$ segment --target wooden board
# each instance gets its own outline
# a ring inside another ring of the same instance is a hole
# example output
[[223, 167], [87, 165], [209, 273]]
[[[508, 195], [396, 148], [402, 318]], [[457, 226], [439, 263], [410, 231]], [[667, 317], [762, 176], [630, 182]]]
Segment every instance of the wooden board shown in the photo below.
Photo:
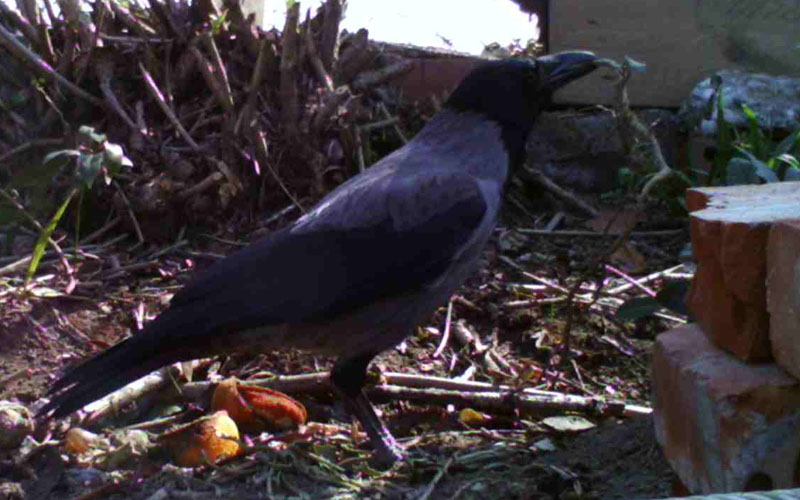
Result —
[[[583, 48], [621, 61], [625, 54], [647, 64], [647, 72], [635, 75], [629, 87], [632, 104], [639, 106], [677, 107], [687, 97], [696, 83], [719, 69], [727, 68], [779, 75], [800, 76], [800, 0], [551, 0], [549, 6], [549, 52]], [[614, 90], [597, 73], [566, 87], [557, 97], [560, 102], [583, 104], [609, 103]]]

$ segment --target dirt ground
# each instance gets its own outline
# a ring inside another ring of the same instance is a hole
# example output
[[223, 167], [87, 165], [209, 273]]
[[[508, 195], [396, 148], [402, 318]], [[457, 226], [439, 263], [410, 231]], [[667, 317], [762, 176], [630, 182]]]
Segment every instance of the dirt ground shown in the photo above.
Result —
[[[376, 472], [369, 480], [361, 479], [358, 469], [347, 471], [356, 484], [335, 484], [317, 479], [313, 471], [298, 465], [292, 471], [283, 461], [280, 467], [274, 467], [275, 457], [254, 458], [244, 472], [181, 469], [170, 465], [151, 471], [147, 479], [132, 481], [124, 475], [101, 472], [95, 469], [66, 468], [55, 449], [42, 454], [31, 464], [38, 478], [21, 481], [28, 499], [118, 498], [144, 499], [157, 498], [375, 498], [398, 499], [424, 498], [439, 499], [460, 498], [493, 499], [499, 498], [530, 499], [564, 498], [633, 499], [663, 498], [669, 495], [673, 475], [654, 440], [651, 420], [645, 417], [618, 423], [609, 422], [579, 436], [559, 438], [556, 452], [538, 452], [520, 447], [497, 452], [502, 443], [483, 438], [468, 439], [443, 449], [412, 452], [413, 465], [402, 464], [389, 471]], [[439, 480], [434, 480], [450, 457], [456, 457]], [[275, 479], [268, 487], [269, 476]], [[432, 453], [423, 459], [423, 452]]]
[[[546, 427], [536, 415], [487, 415], [480, 425], [469, 425], [459, 418], [458, 409], [393, 401], [379, 406], [389, 427], [408, 450], [409, 459], [387, 470], [371, 462], [367, 443], [354, 444], [349, 431], [323, 437], [313, 436], [282, 447], [262, 447], [217, 466], [182, 469], [158, 452], [102, 469], [66, 455], [60, 441], [68, 424], [39, 424], [33, 438], [43, 444], [33, 451], [11, 450], [0, 453], [0, 487], [9, 491], [4, 498], [47, 499], [131, 498], [135, 499], [202, 498], [523, 498], [527, 499], [586, 498], [610, 499], [661, 498], [669, 495], [673, 476], [655, 440], [650, 417], [623, 419], [584, 415], [595, 427], [579, 433]], [[586, 396], [599, 396], [645, 406], [649, 404], [649, 358], [654, 336], [674, 324], [659, 318], [626, 323], [588, 306], [573, 306], [571, 325], [565, 329], [567, 305], [563, 294], [547, 286], [528, 294], [515, 287], [520, 283], [534, 283], [500, 257], [524, 263], [555, 283], [570, 286], [599, 246], [597, 237], [523, 235], [503, 231], [488, 251], [483, 269], [460, 292], [453, 304], [453, 320], [465, 321], [505, 364], [495, 374], [478, 352], [451, 342], [439, 357], [434, 357], [445, 324], [446, 308], [439, 309], [425, 328], [400, 347], [379, 357], [375, 364], [382, 370], [451, 377], [470, 372], [473, 379]], [[79, 289], [70, 296], [50, 297], [6, 295], [0, 324], [0, 400], [16, 400], [35, 409], [47, 388], [65, 366], [113, 344], [136, 329], [138, 323], [164, 307], [167, 296], [190, 276], [192, 268], [210, 264], [202, 255], [231, 251], [217, 244], [204, 246], [202, 252], [166, 254], [156, 265], [105, 283], [101, 289]], [[213, 366], [221, 373], [245, 378], [256, 373], [301, 373], [325, 369], [330, 360], [290, 352], [228, 358]], [[672, 266], [688, 235], [681, 231], [658, 238], [643, 237], [632, 241], [647, 264], [637, 271], [640, 276]], [[349, 430], [348, 420], [329, 399], [292, 395], [308, 406], [311, 421], [329, 422]], [[610, 276], [605, 287], [612, 288], [626, 281]], [[45, 285], [51, 289], [59, 288], [57, 273]], [[569, 335], [570, 356], [564, 357], [565, 335]], [[530, 305], [520, 308], [510, 302], [529, 299]], [[597, 279], [583, 279], [587, 287]]]

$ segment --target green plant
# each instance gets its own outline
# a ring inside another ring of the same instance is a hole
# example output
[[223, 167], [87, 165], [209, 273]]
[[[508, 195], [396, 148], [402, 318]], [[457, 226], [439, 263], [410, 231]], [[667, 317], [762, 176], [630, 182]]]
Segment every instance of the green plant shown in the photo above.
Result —
[[[73, 167], [73, 185], [64, 200], [53, 215], [47, 225], [43, 227], [35, 244], [31, 260], [26, 275], [26, 282], [30, 281], [37, 269], [49, 240], [71, 201], [79, 193], [81, 200], [86, 189], [91, 189], [95, 179], [102, 173], [106, 185], [110, 184], [113, 176], [124, 166], [132, 166], [132, 162], [125, 156], [120, 145], [108, 142], [106, 135], [96, 132], [92, 127], [82, 126], [79, 130], [78, 148], [54, 151], [45, 156], [43, 163], [47, 164], [59, 160], [65, 160], [61, 167]], [[76, 221], [76, 234], [79, 230], [80, 217]]]
[[[697, 175], [689, 171], [689, 175], [675, 168], [671, 177], [660, 182], [652, 189], [650, 196], [662, 202], [668, 214], [678, 217], [685, 217], [687, 213], [685, 203], [685, 188], [698, 186]], [[648, 181], [657, 173], [650, 168], [646, 173], [639, 173], [626, 166], [617, 168], [618, 178], [618, 189], [601, 194], [601, 200], [614, 200], [623, 199], [631, 194], [640, 192]]]
[[745, 104], [741, 105], [748, 126], [746, 131], [740, 131], [732, 124], [725, 119], [723, 106], [724, 102], [721, 84], [721, 79], [717, 78], [716, 83], [717, 131], [717, 147], [711, 172], [707, 180], [707, 185], [734, 185], [764, 182], [768, 183], [800, 180], [800, 128], [790, 134], [780, 142], [776, 142], [766, 135], [760, 127], [758, 117], [754, 111]]
[[217, 16], [211, 14], [211, 25], [212, 33], [216, 35], [220, 33], [225, 25], [229, 10], [225, 9]]

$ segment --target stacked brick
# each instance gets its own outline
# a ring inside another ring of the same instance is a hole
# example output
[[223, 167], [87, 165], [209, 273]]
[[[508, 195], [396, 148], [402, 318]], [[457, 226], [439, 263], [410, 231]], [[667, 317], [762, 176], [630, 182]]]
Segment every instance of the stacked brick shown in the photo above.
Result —
[[711, 493], [765, 490], [800, 486], [800, 182], [694, 189], [687, 193], [687, 206], [691, 213], [692, 248], [698, 266], [687, 301], [695, 322], [666, 332], [657, 337], [653, 365], [656, 434], [667, 458], [685, 486], [693, 493]]

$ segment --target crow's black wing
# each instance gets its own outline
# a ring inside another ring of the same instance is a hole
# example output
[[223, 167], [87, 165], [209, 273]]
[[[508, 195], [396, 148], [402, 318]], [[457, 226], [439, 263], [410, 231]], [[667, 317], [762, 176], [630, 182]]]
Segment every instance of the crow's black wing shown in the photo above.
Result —
[[52, 387], [53, 399], [40, 413], [54, 410], [57, 417], [71, 412], [166, 364], [235, 350], [236, 346], [224, 343], [228, 333], [281, 324], [324, 322], [382, 299], [419, 292], [446, 272], [463, 247], [472, 239], [487, 215], [487, 201], [478, 182], [468, 175], [449, 172], [390, 175], [383, 174], [345, 185], [345, 192], [336, 191], [299, 222], [228, 257], [209, 268], [174, 297], [168, 309], [138, 333], [69, 372]]

